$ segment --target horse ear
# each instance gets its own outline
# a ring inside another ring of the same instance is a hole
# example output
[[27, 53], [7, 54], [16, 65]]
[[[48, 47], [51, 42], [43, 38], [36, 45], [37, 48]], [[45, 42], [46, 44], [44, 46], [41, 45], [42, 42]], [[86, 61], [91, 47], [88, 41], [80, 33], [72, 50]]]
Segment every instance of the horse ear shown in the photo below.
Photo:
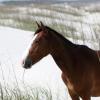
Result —
[[48, 32], [45, 25], [40, 21], [41, 27], [42, 29], [45, 33], [49, 33]]
[[42, 21], [40, 21], [41, 27], [44, 27], [44, 23], [43, 25]]
[[36, 23], [39, 29], [41, 27], [37, 21], [36, 22]]
[[40, 22], [42, 30], [45, 30], [45, 26], [42, 22], [41, 20]]

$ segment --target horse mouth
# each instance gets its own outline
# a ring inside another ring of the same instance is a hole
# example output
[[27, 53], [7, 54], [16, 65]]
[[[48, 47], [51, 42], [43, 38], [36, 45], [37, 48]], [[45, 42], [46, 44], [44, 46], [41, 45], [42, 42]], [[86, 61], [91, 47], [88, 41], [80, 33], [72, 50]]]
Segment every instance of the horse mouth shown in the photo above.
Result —
[[23, 68], [28, 69], [32, 68], [31, 67], [30, 65], [23, 65]]

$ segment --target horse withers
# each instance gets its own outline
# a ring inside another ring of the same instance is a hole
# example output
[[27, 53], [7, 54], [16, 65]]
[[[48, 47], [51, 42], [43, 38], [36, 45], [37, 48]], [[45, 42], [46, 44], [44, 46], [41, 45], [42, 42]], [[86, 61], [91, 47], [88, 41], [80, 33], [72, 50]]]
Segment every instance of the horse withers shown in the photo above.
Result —
[[[24, 61], [23, 62], [23, 67], [26, 68], [31, 68], [32, 66], [33, 65], [49, 54], [51, 54], [59, 68], [61, 69], [62, 73], [62, 78], [64, 82], [67, 87], [72, 100], [80, 100], [81, 97], [82, 99], [83, 100], [91, 100], [91, 96], [100, 96], [100, 62], [98, 58], [98, 56], [99, 55], [100, 57], [100, 51], [95, 51], [87, 47], [87, 46], [75, 44], [70, 41], [66, 39], [60, 34], [54, 30], [47, 26], [43, 25], [42, 21], [41, 24], [38, 24], [37, 22], [38, 28], [35, 33], [35, 38], [32, 42], [29, 49], [28, 53]], [[97, 56], [97, 52], [98, 54]]]

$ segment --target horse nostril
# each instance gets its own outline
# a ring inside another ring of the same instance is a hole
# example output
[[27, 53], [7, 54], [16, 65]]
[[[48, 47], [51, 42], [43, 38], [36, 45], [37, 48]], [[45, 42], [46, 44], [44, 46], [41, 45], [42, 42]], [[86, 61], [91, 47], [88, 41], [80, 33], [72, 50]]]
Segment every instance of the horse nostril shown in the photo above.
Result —
[[26, 68], [30, 68], [32, 66], [32, 62], [30, 58], [27, 58], [26, 60], [21, 63], [23, 63], [23, 67]]

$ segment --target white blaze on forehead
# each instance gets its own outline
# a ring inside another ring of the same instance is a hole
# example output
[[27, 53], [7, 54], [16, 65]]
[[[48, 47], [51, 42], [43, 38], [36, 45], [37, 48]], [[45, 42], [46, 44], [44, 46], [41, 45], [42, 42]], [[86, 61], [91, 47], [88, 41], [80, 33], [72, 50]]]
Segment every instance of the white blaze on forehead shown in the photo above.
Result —
[[24, 53], [22, 57], [22, 60], [25, 60], [29, 52], [30, 47], [31, 49], [32, 44], [36, 38], [37, 37], [37, 33], [32, 39], [29, 44]]

